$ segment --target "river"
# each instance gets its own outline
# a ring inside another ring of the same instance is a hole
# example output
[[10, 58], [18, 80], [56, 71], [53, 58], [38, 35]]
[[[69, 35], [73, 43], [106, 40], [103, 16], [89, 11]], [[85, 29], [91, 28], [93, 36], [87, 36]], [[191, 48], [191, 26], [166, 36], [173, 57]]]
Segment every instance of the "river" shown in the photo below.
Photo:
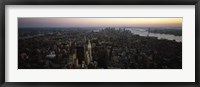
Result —
[[177, 36], [169, 34], [165, 34], [153, 33], [149, 33], [151, 32], [147, 33], [149, 32], [145, 29], [136, 28], [138, 29], [133, 28], [135, 29], [131, 28], [126, 28], [126, 30], [129, 30], [134, 34], [141, 36], [148, 36], [149, 35], [151, 37], [157, 37], [159, 39], [164, 39], [171, 40], [175, 40], [177, 42], [182, 42], [182, 36]]

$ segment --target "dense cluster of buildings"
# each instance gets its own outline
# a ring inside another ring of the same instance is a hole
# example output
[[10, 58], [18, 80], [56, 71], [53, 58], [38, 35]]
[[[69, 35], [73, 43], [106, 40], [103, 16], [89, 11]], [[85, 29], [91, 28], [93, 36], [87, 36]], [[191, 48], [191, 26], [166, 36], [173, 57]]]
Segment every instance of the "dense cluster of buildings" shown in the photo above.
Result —
[[154, 37], [144, 37], [137, 35], [132, 34], [129, 30], [125, 30], [124, 28], [109, 28], [97, 29], [89, 28], [85, 29], [79, 28], [69, 28], [67, 29], [21, 29], [19, 33], [20, 36], [23, 36], [25, 31], [27, 36], [30, 32], [33, 37], [29, 36], [23, 37], [19, 37], [18, 42], [18, 68], [21, 69], [182, 69], [182, 43], [180, 42], [166, 40], [158, 39]]

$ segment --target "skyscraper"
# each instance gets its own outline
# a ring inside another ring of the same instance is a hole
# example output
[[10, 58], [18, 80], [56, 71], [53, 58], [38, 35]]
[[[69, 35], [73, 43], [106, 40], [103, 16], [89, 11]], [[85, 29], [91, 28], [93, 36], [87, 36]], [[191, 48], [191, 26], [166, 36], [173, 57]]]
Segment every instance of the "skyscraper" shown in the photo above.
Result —
[[86, 41], [84, 48], [84, 51], [85, 61], [88, 66], [92, 60], [92, 48], [90, 40], [88, 40], [87, 38], [85, 39]]

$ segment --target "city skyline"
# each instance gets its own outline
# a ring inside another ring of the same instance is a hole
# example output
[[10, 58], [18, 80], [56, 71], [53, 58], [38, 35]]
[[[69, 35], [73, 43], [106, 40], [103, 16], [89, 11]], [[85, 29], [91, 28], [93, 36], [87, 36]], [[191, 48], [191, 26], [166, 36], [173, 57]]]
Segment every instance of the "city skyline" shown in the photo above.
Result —
[[67, 18], [61, 17], [57, 18], [53, 17], [27, 18], [18, 18], [18, 69], [182, 69], [182, 18]]
[[181, 28], [182, 26], [182, 18], [146, 18], [67, 18], [57, 17], [59, 18], [53, 17], [38, 17], [34, 18], [18, 18], [18, 25], [20, 28], [33, 27], [176, 27]]

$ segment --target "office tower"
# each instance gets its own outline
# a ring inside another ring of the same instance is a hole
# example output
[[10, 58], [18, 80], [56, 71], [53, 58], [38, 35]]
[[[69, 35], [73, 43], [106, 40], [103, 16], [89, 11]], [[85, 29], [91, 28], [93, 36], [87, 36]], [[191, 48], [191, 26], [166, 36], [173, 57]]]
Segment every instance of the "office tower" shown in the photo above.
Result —
[[84, 48], [84, 51], [85, 61], [88, 66], [92, 60], [92, 48], [90, 40], [88, 40], [87, 38], [85, 39], [86, 41]]

